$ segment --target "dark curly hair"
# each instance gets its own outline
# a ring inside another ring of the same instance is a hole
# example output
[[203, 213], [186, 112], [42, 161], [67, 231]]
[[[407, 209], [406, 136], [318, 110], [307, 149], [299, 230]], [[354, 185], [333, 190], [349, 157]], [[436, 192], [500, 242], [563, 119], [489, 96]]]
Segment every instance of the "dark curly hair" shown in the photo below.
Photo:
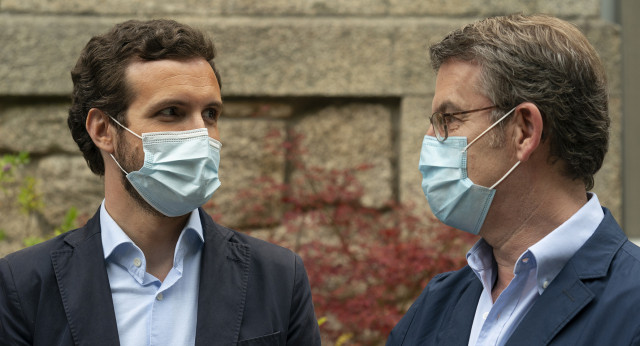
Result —
[[125, 70], [132, 61], [150, 61], [167, 59], [180, 60], [195, 58], [203, 58], [209, 62], [220, 85], [221, 79], [213, 61], [215, 54], [215, 48], [212, 42], [200, 31], [172, 20], [157, 20], [143, 21], [131, 20], [118, 24], [107, 33], [92, 38], [83, 49], [77, 62], [71, 73], [73, 84], [72, 102], [67, 121], [73, 138], [78, 145], [90, 169], [97, 175], [104, 175], [105, 168], [102, 156], [90, 137], [85, 126], [88, 113], [91, 108], [97, 108], [113, 117], [126, 126], [126, 112], [134, 96], [125, 79]]
[[437, 71], [442, 64], [450, 59], [478, 62], [482, 67], [480, 85], [475, 86], [500, 109], [492, 114], [494, 121], [508, 110], [523, 102], [533, 102], [543, 115], [543, 140], [549, 140], [551, 160], [562, 160], [565, 176], [583, 181], [588, 191], [593, 187], [595, 173], [600, 169], [608, 148], [610, 119], [608, 112], [608, 93], [604, 68], [595, 50], [584, 35], [573, 24], [545, 15], [516, 15], [493, 17], [473, 23], [452, 32], [441, 41], [430, 47], [431, 66]]

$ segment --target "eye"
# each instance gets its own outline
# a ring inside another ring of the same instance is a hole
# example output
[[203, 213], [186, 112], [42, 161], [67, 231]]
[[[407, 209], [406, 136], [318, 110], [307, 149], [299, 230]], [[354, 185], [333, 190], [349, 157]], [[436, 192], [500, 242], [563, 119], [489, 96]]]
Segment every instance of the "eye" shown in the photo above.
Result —
[[444, 122], [448, 125], [450, 125], [454, 123], [462, 121], [461, 120], [461, 119], [451, 114], [446, 114], [442, 117], [444, 118]]
[[217, 121], [217, 120], [219, 116], [219, 112], [217, 109], [211, 108], [209, 109], [207, 109], [202, 112], [202, 116], [205, 120], [214, 122]]
[[448, 113], [444, 113], [442, 116], [443, 120], [443, 123], [447, 125], [451, 124], [455, 119], [452, 115]]
[[174, 107], [167, 107], [169, 108], [162, 109], [159, 113], [160, 115], [173, 116], [179, 115], [178, 114], [177, 109]]

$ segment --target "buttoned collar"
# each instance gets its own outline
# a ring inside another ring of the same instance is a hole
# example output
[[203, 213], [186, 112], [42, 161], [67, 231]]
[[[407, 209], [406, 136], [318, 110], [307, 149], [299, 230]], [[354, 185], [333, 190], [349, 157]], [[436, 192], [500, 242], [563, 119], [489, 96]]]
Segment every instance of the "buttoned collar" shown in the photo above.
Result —
[[519, 259], [518, 264], [531, 252], [537, 264], [537, 285], [540, 295], [544, 291], [549, 284], [559, 273], [572, 256], [580, 249], [593, 234], [605, 216], [597, 197], [594, 193], [588, 193], [588, 202], [566, 221], [553, 231], [528, 249]]
[[[106, 209], [104, 199], [100, 209], [100, 220], [103, 251], [105, 260], [112, 261], [126, 268], [129, 272], [139, 283], [144, 285], [157, 280], [150, 275], [146, 273], [146, 261], [144, 255], [140, 249], [120, 227], [109, 214]], [[180, 235], [175, 248], [173, 266], [180, 273], [182, 273], [183, 261], [186, 254], [194, 251], [198, 251], [204, 242], [203, 230], [201, 220], [197, 209], [192, 211], [188, 220]]]
[[[562, 224], [542, 239], [521, 254], [514, 266], [514, 274], [519, 274], [532, 269], [536, 270], [537, 290], [541, 295], [569, 260], [585, 243], [593, 234], [603, 219], [604, 215], [596, 194], [589, 192], [587, 203], [581, 207], [578, 211]], [[490, 291], [497, 276], [497, 267], [493, 255], [492, 248], [484, 239], [480, 239], [467, 253], [467, 261], [470, 267], [481, 281], [486, 289]]]

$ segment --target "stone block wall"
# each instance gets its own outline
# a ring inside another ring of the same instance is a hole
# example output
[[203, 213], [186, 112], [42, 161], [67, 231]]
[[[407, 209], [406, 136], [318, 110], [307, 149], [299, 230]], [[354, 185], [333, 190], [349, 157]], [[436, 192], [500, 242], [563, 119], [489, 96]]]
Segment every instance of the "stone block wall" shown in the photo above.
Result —
[[[283, 143], [291, 130], [303, 135], [302, 143], [309, 152], [304, 158], [306, 164], [341, 169], [364, 163], [373, 165], [372, 169], [358, 173], [365, 190], [362, 203], [377, 208], [389, 200], [412, 203], [428, 212], [428, 207], [421, 190], [417, 165], [422, 137], [427, 129], [435, 78], [429, 66], [426, 47], [451, 30], [482, 17], [513, 12], [548, 13], [573, 21], [584, 31], [600, 53], [606, 65], [610, 86], [613, 125], [611, 147], [603, 168], [596, 178], [596, 189], [601, 201], [621, 218], [621, 148], [620, 31], [616, 25], [600, 20], [600, 0], [422, 0], [268, 0], [175, 1], [171, 0], [0, 0], [0, 154], [30, 151], [32, 159], [27, 168], [28, 173], [36, 177], [45, 207], [41, 215], [26, 217], [0, 192], [0, 229], [4, 229], [4, 239], [0, 241], [0, 256], [20, 247], [24, 235], [49, 234], [72, 205], [86, 218], [94, 213], [103, 197], [102, 181], [89, 171], [66, 127], [66, 115], [72, 86], [69, 72], [82, 48], [91, 36], [106, 31], [114, 24], [130, 18], [172, 18], [199, 28], [211, 35], [219, 54], [217, 61], [222, 76], [225, 110], [220, 126], [222, 144], [221, 180], [223, 184], [213, 197], [214, 213], [223, 214], [223, 224], [244, 229], [244, 220], [237, 214], [236, 195], [239, 190], [250, 188], [252, 179], [265, 175], [279, 182], [287, 181], [297, 173], [286, 166], [285, 149], [274, 151], [264, 145], [265, 135], [276, 133]], [[277, 218], [279, 212], [275, 197], [264, 201]]]

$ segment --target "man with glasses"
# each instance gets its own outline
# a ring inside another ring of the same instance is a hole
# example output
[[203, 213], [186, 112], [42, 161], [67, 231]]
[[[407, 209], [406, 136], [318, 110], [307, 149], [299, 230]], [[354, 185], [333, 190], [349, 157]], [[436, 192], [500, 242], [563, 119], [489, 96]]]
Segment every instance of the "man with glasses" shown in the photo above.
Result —
[[422, 187], [434, 215], [445, 224], [482, 237], [467, 254], [468, 266], [456, 271], [435, 276], [390, 335], [387, 345], [640, 345], [640, 249], [629, 241], [609, 211], [601, 206], [596, 195], [590, 191], [607, 150], [610, 124], [605, 73], [597, 54], [582, 33], [571, 24], [549, 16], [513, 15], [486, 19], [454, 31], [430, 48], [431, 63], [437, 75], [429, 127], [423, 141], [419, 165], [423, 177]]

